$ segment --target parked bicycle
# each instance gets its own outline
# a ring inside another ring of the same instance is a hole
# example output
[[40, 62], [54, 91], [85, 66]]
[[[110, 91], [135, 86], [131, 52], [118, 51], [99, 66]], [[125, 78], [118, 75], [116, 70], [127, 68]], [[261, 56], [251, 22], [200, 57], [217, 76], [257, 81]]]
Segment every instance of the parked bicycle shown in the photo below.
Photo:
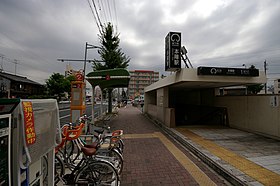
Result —
[[[62, 127], [62, 133], [63, 135], [61, 143], [56, 147], [55, 166], [55, 183], [58, 183], [60, 181], [67, 184], [89, 184], [108, 185], [106, 184], [114, 185], [118, 185], [119, 181], [119, 175], [122, 171], [123, 161], [122, 156], [114, 149], [100, 150], [101, 143], [96, 142], [89, 145], [83, 142], [79, 137], [81, 136], [81, 132], [84, 126], [84, 123], [80, 123], [78, 126], [74, 127], [70, 125]], [[72, 172], [65, 175], [65, 170], [66, 166]], [[118, 137], [112, 136], [111, 140]], [[75, 159], [73, 154], [76, 154]], [[80, 157], [81, 159], [76, 158]]]
[[[109, 143], [113, 141], [110, 141], [113, 135], [117, 137], [114, 139], [114, 148], [118, 148], [117, 149], [122, 155], [124, 148], [124, 143], [122, 139], [121, 138], [123, 134], [123, 130], [116, 130], [112, 132], [111, 133], [110, 126], [105, 123], [102, 123], [104, 124], [100, 127], [101, 126], [94, 126], [93, 132], [92, 133], [88, 133], [88, 135], [92, 135], [94, 136], [96, 140], [95, 142], [100, 142], [101, 139], [102, 143]], [[80, 123], [84, 123], [87, 126], [92, 125], [90, 122], [90, 118], [85, 115], [80, 118]]]
[[84, 155], [83, 157], [70, 173], [65, 174], [65, 166], [64, 162], [59, 154], [56, 154], [55, 159], [55, 181], [56, 185], [61, 180], [63, 184], [72, 185], [110, 185], [119, 186], [119, 176], [116, 170], [113, 165], [109, 162], [105, 160], [99, 159], [95, 159], [93, 155], [96, 153], [96, 149], [83, 147], [81, 149]]
[[[113, 163], [117, 170], [120, 175], [123, 168], [123, 158], [117, 145], [122, 136], [123, 132], [122, 130], [118, 130], [113, 132], [110, 138], [108, 136], [104, 139], [107, 141], [108, 140], [110, 141], [108, 142], [103, 141], [102, 135], [100, 134], [96, 136], [92, 135], [80, 135], [82, 128], [81, 126], [84, 126], [84, 123], [80, 123], [78, 126], [74, 127], [70, 125], [64, 125], [62, 130], [66, 140], [64, 149], [61, 150], [65, 160], [65, 162], [70, 169], [74, 167], [75, 161], [79, 160], [82, 153], [80, 148], [83, 146], [89, 148], [93, 148], [97, 149], [95, 157], [98, 158], [105, 159]], [[89, 137], [91, 139], [89, 144], [86, 142]], [[67, 131], [67, 133], [64, 132]]]

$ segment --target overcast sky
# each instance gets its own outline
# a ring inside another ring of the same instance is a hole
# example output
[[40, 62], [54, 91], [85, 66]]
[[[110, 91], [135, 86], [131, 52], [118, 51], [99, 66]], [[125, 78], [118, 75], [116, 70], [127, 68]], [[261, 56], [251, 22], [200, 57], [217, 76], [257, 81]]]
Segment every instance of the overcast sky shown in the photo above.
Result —
[[[182, 32], [182, 44], [187, 48], [189, 57], [194, 67], [205, 66], [241, 67], [253, 65], [262, 70], [264, 69], [264, 60], [268, 62], [268, 76], [269, 80], [280, 76], [280, 0], [274, 0], [185, 0], [94, 0], [101, 23], [112, 22], [116, 30], [120, 35], [120, 46], [125, 54], [131, 58], [129, 70], [141, 70], [145, 69], [157, 71], [168, 76], [169, 72], [164, 72], [164, 37], [171, 31]], [[64, 74], [67, 63], [58, 62], [57, 58], [72, 59], [84, 59], [85, 42], [95, 45], [99, 45], [98, 34], [98, 28], [90, 7], [88, 0], [0, 0], [0, 55], [4, 55], [3, 60], [0, 56], [1, 67], [5, 71], [22, 75], [43, 84], [48, 77], [55, 72]], [[88, 59], [98, 58], [97, 50], [88, 50]], [[70, 63], [76, 70], [83, 69], [83, 62], [72, 62]], [[91, 72], [91, 65], [87, 64], [87, 72]], [[95, 5], [90, 1], [93, 11]]]

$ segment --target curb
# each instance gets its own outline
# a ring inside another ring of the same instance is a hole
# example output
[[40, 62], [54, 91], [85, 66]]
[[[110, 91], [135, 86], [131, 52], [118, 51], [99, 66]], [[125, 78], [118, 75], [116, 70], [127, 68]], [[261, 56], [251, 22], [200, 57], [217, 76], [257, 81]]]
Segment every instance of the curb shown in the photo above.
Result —
[[243, 186], [248, 185], [247, 181], [246, 180], [242, 180], [237, 177], [223, 167], [219, 164], [210, 158], [205, 154], [198, 148], [196, 147], [187, 140], [178, 134], [173, 130], [165, 126], [159, 121], [152, 118], [147, 114], [143, 114], [144, 116], [154, 123], [154, 124], [160, 128], [169, 136], [184, 147], [191, 151], [195, 156], [199, 158], [206, 164], [230, 183], [237, 186]]

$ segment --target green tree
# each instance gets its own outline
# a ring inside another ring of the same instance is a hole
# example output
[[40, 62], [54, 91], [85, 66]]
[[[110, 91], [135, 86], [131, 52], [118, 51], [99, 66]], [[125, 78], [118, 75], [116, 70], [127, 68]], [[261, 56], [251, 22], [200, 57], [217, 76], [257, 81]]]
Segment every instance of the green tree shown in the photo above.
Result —
[[119, 48], [120, 41], [119, 36], [119, 34], [115, 33], [114, 30], [113, 26], [110, 22], [106, 27], [103, 27], [102, 33], [99, 37], [100, 42], [101, 46], [99, 50], [98, 48], [98, 52], [100, 55], [101, 61], [105, 62], [101, 64], [98, 60], [94, 60], [93, 65], [93, 69], [94, 71], [98, 70], [102, 70], [118, 68], [127, 68], [129, 64], [130, 58], [125, 55], [121, 50], [121, 48]]
[[[249, 85], [248, 84], [247, 89], [250, 94], [256, 94], [260, 92], [264, 87], [264, 85], [262, 84], [257, 84], [253, 85]], [[248, 68], [251, 69], [256, 69], [254, 65], [252, 65]]]
[[70, 95], [71, 95], [71, 81], [75, 81], [76, 79], [77, 78], [73, 75], [69, 75], [71, 76], [67, 76], [65, 79], [65, 92], [69, 93], [67, 94]]
[[[101, 46], [99, 50], [98, 48], [98, 52], [100, 55], [101, 61], [105, 62], [101, 64], [98, 60], [94, 60], [93, 65], [93, 69], [94, 71], [110, 69], [121, 68], [127, 68], [129, 64], [130, 58], [125, 55], [121, 50], [119, 46], [120, 43], [119, 34], [115, 33], [114, 31], [113, 24], [109, 23], [104, 27], [103, 27], [101, 35], [99, 35], [99, 38]], [[108, 112], [112, 112], [112, 88], [107, 88], [108, 94]]]
[[60, 101], [64, 93], [69, 91], [71, 86], [69, 82], [71, 81], [66, 79], [65, 80], [64, 76], [58, 73], [53, 73], [50, 77], [50, 78], [46, 80], [46, 85], [49, 95], [55, 96], [59, 96], [58, 97]]

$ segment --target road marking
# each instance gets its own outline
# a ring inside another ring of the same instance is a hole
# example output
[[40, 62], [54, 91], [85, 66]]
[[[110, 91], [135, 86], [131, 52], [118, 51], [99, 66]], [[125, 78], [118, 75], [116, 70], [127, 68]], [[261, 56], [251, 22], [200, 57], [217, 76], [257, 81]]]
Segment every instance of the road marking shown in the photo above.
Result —
[[194, 163], [179, 149], [167, 138], [160, 132], [154, 132], [156, 133], [140, 134], [124, 134], [124, 139], [146, 138], [159, 138], [160, 140], [171, 153], [177, 160], [191, 175], [196, 181], [199, 185], [216, 186], [216, 184]]
[[232, 165], [233, 166], [246, 174], [252, 178], [265, 185], [280, 185], [280, 176], [277, 174], [259, 165], [258, 165], [251, 161], [231, 151], [224, 148], [209, 140], [207, 140], [200, 136], [185, 128], [176, 128], [176, 130], [197, 144], [201, 146], [207, 150], [211, 153]]

